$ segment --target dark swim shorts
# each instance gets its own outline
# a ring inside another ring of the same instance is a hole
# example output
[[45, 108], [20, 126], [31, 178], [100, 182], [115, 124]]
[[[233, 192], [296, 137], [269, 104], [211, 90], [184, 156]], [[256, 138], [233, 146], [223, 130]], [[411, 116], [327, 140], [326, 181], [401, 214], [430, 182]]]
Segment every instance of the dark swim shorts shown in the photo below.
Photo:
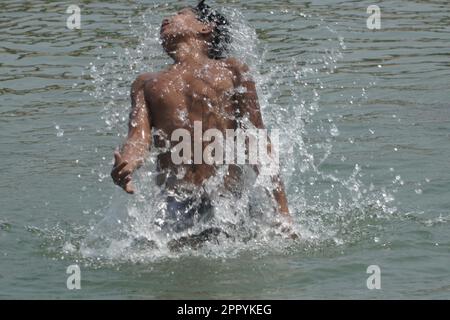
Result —
[[189, 228], [193, 227], [195, 223], [209, 220], [213, 215], [213, 207], [210, 200], [207, 196], [189, 197], [185, 199], [181, 199], [173, 196], [167, 196], [167, 207], [165, 220], [163, 228], [176, 232], [182, 232]]

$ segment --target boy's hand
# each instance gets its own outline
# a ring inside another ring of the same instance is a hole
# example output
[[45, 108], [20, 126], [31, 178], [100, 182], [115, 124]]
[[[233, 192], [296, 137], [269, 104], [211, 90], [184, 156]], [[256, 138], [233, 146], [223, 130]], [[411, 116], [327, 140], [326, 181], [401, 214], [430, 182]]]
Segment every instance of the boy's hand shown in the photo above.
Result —
[[133, 170], [128, 166], [129, 162], [123, 159], [119, 152], [116, 150], [114, 153], [115, 162], [111, 174], [111, 176], [115, 184], [119, 186], [123, 189], [129, 194], [134, 194], [135, 190], [131, 182]]

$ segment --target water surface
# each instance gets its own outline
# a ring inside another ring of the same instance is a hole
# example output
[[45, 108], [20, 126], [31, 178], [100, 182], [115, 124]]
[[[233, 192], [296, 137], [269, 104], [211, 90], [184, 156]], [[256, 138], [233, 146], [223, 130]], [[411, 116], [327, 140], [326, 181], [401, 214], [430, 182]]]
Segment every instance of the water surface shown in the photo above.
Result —
[[[130, 82], [139, 72], [161, 68], [168, 62], [154, 36], [162, 17], [181, 7], [181, 1], [113, 1], [82, 4], [82, 30], [68, 31], [66, 24], [68, 2], [4, 0], [0, 5], [0, 91], [1, 99], [0, 262], [0, 298], [288, 298], [395, 298], [450, 299], [450, 105], [450, 47], [449, 6], [447, 1], [381, 1], [382, 30], [371, 31], [366, 28], [366, 9], [372, 1], [216, 1], [221, 6], [226, 6], [237, 28], [235, 54], [251, 65], [257, 80], [266, 122], [270, 128], [281, 128], [283, 135], [282, 161], [291, 209], [303, 237], [299, 242], [291, 242], [265, 234], [258, 241], [248, 244], [240, 243], [175, 254], [147, 251], [128, 251], [111, 233], [118, 225], [114, 214], [130, 213], [135, 202], [115, 188], [109, 178], [113, 150], [123, 139], [128, 111], [128, 93]], [[82, 274], [82, 290], [70, 291], [66, 288], [66, 267], [79, 263]], [[368, 265], [379, 265], [382, 273], [382, 290], [367, 290]], [[104, 248], [99, 241], [94, 246], [88, 243], [93, 234], [107, 237]]]

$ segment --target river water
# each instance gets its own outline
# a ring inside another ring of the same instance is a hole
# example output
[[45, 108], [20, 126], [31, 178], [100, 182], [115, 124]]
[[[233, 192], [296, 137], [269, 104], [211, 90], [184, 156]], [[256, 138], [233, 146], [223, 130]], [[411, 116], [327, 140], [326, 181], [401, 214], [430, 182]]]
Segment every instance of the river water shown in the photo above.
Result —
[[[368, 1], [215, 1], [233, 23], [233, 54], [249, 64], [255, 77], [267, 127], [280, 130], [280, 156], [290, 207], [300, 239], [294, 241], [247, 218], [233, 240], [224, 240], [193, 250], [169, 251], [150, 225], [158, 203], [151, 197], [129, 197], [115, 187], [109, 177], [114, 147], [120, 144], [126, 132], [129, 84], [140, 72], [161, 70], [169, 61], [159, 46], [157, 32], [161, 19], [186, 4], [181, 1], [133, 1], [81, 2], [81, 30], [69, 30], [66, 25], [68, 2], [4, 0], [0, 4], [0, 121], [1, 125], [0, 236], [0, 298], [119, 298], [158, 299], [162, 298], [311, 299], [450, 298], [450, 46], [449, 5], [447, 1], [398, 0], [381, 2], [381, 30], [369, 30], [366, 26]], [[68, 290], [66, 268], [75, 264], [81, 269], [81, 290]], [[381, 272], [381, 290], [367, 289], [368, 266], [377, 265]], [[141, 169], [138, 187], [148, 191], [152, 167]], [[164, 247], [155, 249], [144, 241], [134, 245], [132, 239], [158, 240]], [[250, 231], [257, 233], [249, 242], [241, 239]], [[227, 204], [220, 214], [228, 218]]]

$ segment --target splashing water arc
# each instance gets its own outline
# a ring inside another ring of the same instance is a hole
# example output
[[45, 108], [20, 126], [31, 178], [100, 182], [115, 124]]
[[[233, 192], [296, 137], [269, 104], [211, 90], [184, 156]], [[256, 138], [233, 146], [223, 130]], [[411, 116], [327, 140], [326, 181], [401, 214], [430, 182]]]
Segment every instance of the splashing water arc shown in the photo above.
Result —
[[[357, 241], [371, 232], [368, 222], [374, 219], [388, 219], [395, 211], [392, 194], [383, 187], [379, 190], [371, 184], [367, 186], [362, 182], [363, 168], [361, 164], [343, 163], [354, 168], [351, 176], [341, 176], [338, 171], [326, 168], [326, 161], [335, 152], [333, 146], [340, 133], [331, 115], [321, 110], [322, 93], [329, 85], [325, 80], [336, 71], [345, 49], [345, 41], [330, 26], [324, 25], [319, 26], [328, 36], [325, 48], [319, 52], [296, 52], [281, 64], [272, 62], [268, 50], [264, 48], [264, 41], [259, 41], [256, 30], [247, 24], [241, 12], [231, 8], [221, 8], [222, 12], [230, 19], [232, 27], [232, 55], [248, 64], [256, 81], [265, 123], [269, 129], [276, 128], [280, 133], [280, 147], [281, 173], [287, 189], [290, 209], [294, 219], [294, 229], [302, 237], [296, 241], [288, 240], [280, 230], [273, 226], [273, 217], [266, 215], [257, 219], [248, 213], [248, 203], [264, 203], [264, 199], [258, 199], [259, 192], [266, 182], [248, 183], [241, 201], [225, 198], [214, 199], [215, 215], [209, 226], [219, 227], [232, 237], [220, 237], [215, 241], [207, 242], [195, 250], [187, 248], [175, 252], [170, 249], [170, 243], [176, 235], [162, 233], [155, 223], [160, 217], [157, 213], [164, 209], [164, 199], [158, 196], [160, 189], [154, 184], [156, 150], [152, 151], [146, 165], [136, 173], [137, 195], [130, 198], [117, 189], [111, 197], [110, 203], [103, 211], [104, 219], [92, 225], [89, 232], [79, 245], [81, 257], [88, 259], [142, 262], [185, 255], [197, 255], [211, 257], [232, 257], [244, 251], [253, 250], [261, 253], [310, 246], [336, 246]], [[91, 63], [89, 72], [95, 89], [91, 94], [104, 108], [101, 116], [105, 123], [104, 133], [118, 135], [118, 142], [126, 136], [129, 107], [129, 87], [139, 73], [161, 70], [170, 63], [161, 48], [159, 37], [159, 23], [163, 9], [157, 6], [143, 15], [141, 24], [135, 25], [130, 22], [131, 37], [138, 40], [136, 44], [116, 51], [113, 59], [103, 62], [100, 58], [104, 49], [99, 47], [99, 60]], [[98, 175], [102, 183], [109, 183], [110, 159], [105, 159], [99, 164]], [[197, 225], [187, 232], [199, 233], [205, 225]], [[208, 181], [208, 187], [214, 189], [219, 181]], [[303, 19], [312, 18], [302, 14]]]

